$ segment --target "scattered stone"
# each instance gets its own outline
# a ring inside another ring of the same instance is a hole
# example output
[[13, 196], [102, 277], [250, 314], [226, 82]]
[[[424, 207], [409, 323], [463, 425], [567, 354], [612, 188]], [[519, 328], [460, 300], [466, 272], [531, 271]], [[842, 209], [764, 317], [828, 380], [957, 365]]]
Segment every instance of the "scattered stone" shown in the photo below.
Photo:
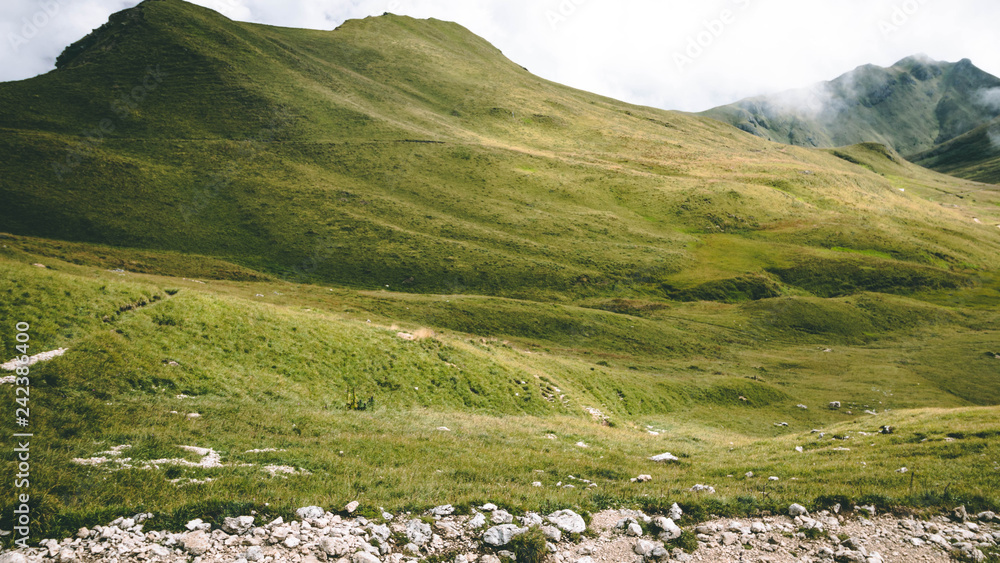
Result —
[[252, 530], [255, 518], [252, 516], [240, 516], [235, 518], [231, 517], [225, 517], [222, 527], [222, 530], [229, 534], [240, 535], [246, 534]]
[[642, 474], [637, 477], [631, 479], [631, 482], [635, 482], [644, 483], [652, 480], [652, 476], [650, 475]]
[[296, 513], [300, 518], [304, 520], [317, 519], [321, 518], [325, 515], [325, 511], [321, 507], [315, 506], [311, 506], [307, 507], [304, 507], [297, 509]]
[[679, 520], [683, 515], [683, 511], [677, 503], [673, 503], [668, 513], [669, 518], [675, 521]]
[[840, 409], [842, 405], [840, 401], [833, 401], [828, 404], [830, 409], [837, 410], [835, 409]]
[[789, 515], [793, 518], [797, 516], [807, 516], [809, 513], [807, 509], [803, 506], [798, 504], [792, 504], [789, 508]]
[[513, 522], [513, 516], [505, 510], [499, 509], [493, 512], [490, 519], [493, 524], [508, 524]]
[[409, 541], [419, 547], [424, 545], [432, 539], [432, 531], [430, 525], [427, 524], [419, 520], [414, 519], [406, 523], [405, 530], [405, 534]]
[[548, 516], [548, 521], [564, 532], [569, 533], [583, 533], [586, 529], [586, 524], [583, 518], [578, 514], [570, 510], [562, 510], [553, 513]]
[[955, 508], [952, 514], [954, 519], [959, 521], [964, 522], [968, 519], [968, 514], [966, 509], [964, 505]]
[[484, 533], [483, 538], [484, 543], [496, 547], [506, 546], [514, 537], [527, 531], [527, 528], [522, 528], [512, 524], [502, 524], [504, 525], [495, 526], [489, 529]]
[[202, 555], [208, 551], [211, 545], [210, 538], [206, 532], [202, 530], [198, 530], [187, 534], [183, 540], [183, 549], [195, 557]]
[[664, 453], [650, 457], [649, 460], [660, 463], [673, 462], [678, 462], [679, 458], [673, 455], [669, 452]]
[[442, 517], [447, 516], [452, 514], [456, 511], [453, 506], [449, 504], [445, 504], [431, 509], [430, 514], [434, 516]]
[[346, 505], [344, 509], [347, 513], [354, 513], [360, 505], [360, 501], [352, 501]]

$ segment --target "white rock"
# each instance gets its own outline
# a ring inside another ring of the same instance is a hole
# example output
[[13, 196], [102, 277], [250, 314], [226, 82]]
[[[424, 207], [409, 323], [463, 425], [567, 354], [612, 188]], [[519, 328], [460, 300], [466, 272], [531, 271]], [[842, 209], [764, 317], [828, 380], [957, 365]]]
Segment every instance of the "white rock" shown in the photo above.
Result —
[[669, 452], [664, 453], [650, 457], [649, 460], [660, 463], [670, 462], [674, 462], [679, 461], [678, 457], [673, 455]]
[[308, 506], [306, 507], [302, 507], [296, 510], [296, 513], [299, 518], [303, 520], [316, 519], [322, 518], [325, 514], [324, 509], [318, 506]]
[[628, 525], [627, 530], [627, 535], [634, 537], [639, 537], [643, 535], [643, 532], [641, 527], [637, 522], [633, 522]]
[[661, 531], [659, 535], [659, 539], [666, 541], [672, 540], [680, 537], [683, 531], [674, 523], [673, 519], [660, 516], [653, 519], [653, 524], [658, 527]]
[[669, 518], [675, 521], [679, 520], [683, 516], [683, 512], [681, 508], [677, 503], [673, 503], [668, 513]]
[[480, 510], [485, 511], [492, 511], [497, 510], [498, 506], [492, 503], [486, 503], [480, 507]]
[[363, 552], [358, 552], [353, 555], [351, 561], [353, 563], [381, 563], [379, 559], [373, 555], [362, 551]]
[[292, 549], [296, 547], [301, 543], [299, 539], [295, 536], [288, 536], [283, 543], [287, 548]]
[[444, 517], [452, 514], [456, 511], [453, 506], [449, 504], [438, 506], [430, 510], [430, 514], [434, 516]]
[[182, 542], [184, 550], [195, 556], [200, 556], [207, 552], [211, 546], [211, 542], [209, 536], [202, 530], [197, 531], [186, 534]]
[[256, 562], [259, 561], [263, 561], [265, 556], [261, 547], [259, 546], [250, 546], [244, 554], [244, 558], [248, 561]]
[[349, 513], [351, 513], [355, 512], [360, 505], [359, 501], [352, 501], [345, 506], [345, 511]]
[[13, 551], [8, 552], [0, 555], [0, 563], [27, 563], [27, 560], [23, 554]]
[[527, 512], [524, 517], [519, 517], [518, 519], [522, 526], [528, 527], [539, 526], [543, 525], [544, 522], [542, 518], [539, 514], [532, 512]]
[[419, 520], [414, 519], [407, 522], [405, 529], [405, 533], [410, 542], [418, 546], [422, 546], [431, 540], [433, 534], [429, 525]]
[[654, 543], [646, 540], [639, 540], [633, 548], [634, 553], [641, 556], [645, 558], [650, 558], [656, 546]]
[[552, 542], [559, 543], [557, 542], [561, 541], [562, 534], [561, 530], [553, 526], [542, 526], [541, 530], [546, 539]]
[[493, 524], [508, 524], [513, 522], [513, 516], [505, 510], [495, 510], [491, 515], [490, 519]]
[[789, 515], [792, 517], [808, 515], [808, 510], [804, 506], [797, 504], [792, 504], [789, 508]]
[[563, 531], [569, 533], [583, 533], [586, 529], [586, 524], [583, 518], [576, 513], [570, 510], [560, 510], [549, 515], [547, 520]]
[[521, 528], [512, 524], [502, 524], [504, 525], [495, 526], [489, 529], [484, 533], [483, 540], [486, 544], [496, 547], [504, 546], [508, 544], [514, 537], [527, 531], [527, 528]]
[[241, 535], [248, 533], [252, 530], [255, 518], [252, 516], [240, 516], [235, 518], [231, 517], [225, 517], [222, 527], [222, 530], [230, 534]]
[[476, 513], [473, 517], [467, 524], [469, 528], [474, 529], [482, 528], [486, 524], [486, 520], [485, 516], [481, 513]]

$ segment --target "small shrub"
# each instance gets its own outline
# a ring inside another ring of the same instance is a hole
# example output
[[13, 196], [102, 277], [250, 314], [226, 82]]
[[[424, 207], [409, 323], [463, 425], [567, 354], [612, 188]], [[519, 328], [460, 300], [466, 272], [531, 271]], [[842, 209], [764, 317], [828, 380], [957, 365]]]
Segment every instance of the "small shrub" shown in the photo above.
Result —
[[799, 532], [805, 535], [805, 537], [811, 540], [816, 540], [824, 537], [825, 533], [822, 529], [816, 528], [800, 528]]
[[545, 559], [547, 555], [546, 539], [540, 528], [536, 526], [531, 528], [527, 532], [515, 536], [511, 541], [508, 547], [515, 555], [517, 563], [542, 563]]
[[681, 548], [686, 553], [694, 553], [698, 547], [698, 542], [696, 534], [689, 530], [683, 530], [680, 536], [669, 542], [670, 546]]

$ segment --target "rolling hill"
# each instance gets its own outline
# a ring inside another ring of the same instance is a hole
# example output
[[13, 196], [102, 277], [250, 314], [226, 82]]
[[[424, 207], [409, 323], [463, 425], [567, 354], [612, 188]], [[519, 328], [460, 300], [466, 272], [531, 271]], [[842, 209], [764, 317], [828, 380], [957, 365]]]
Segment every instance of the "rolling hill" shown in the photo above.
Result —
[[[933, 511], [959, 502], [984, 510], [1000, 503], [995, 474], [1000, 342], [1000, 188], [922, 169], [879, 142], [819, 150], [778, 144], [706, 117], [635, 106], [539, 79], [458, 24], [390, 15], [349, 21], [329, 32], [241, 23], [179, 0], [146, 0], [67, 48], [51, 73], [0, 85], [0, 198], [0, 351], [5, 361], [21, 354], [16, 323], [30, 324], [30, 354], [66, 347], [64, 356], [31, 366], [31, 429], [47, 441], [32, 453], [33, 517], [40, 540], [145, 510], [174, 529], [197, 516], [213, 522], [252, 510], [270, 518], [309, 504], [336, 508], [358, 499], [366, 516], [378, 522], [382, 509], [418, 512], [447, 501], [464, 508], [490, 501], [515, 510], [633, 506], [661, 512], [677, 501], [691, 515], [761, 513], [796, 500], [817, 509], [839, 501]], [[750, 481], [728, 477], [749, 472], [783, 477], [765, 499]], [[883, 425], [899, 425], [895, 435], [852, 441], [853, 454], [840, 450], [842, 435], [871, 436]], [[203, 468], [183, 445], [214, 450], [223, 465]], [[125, 449], [133, 464], [78, 462]], [[677, 453], [679, 464], [655, 466], [646, 458], [666, 451]], [[597, 488], [564, 489], [567, 474], [594, 481]], [[901, 458], [917, 470], [917, 480], [896, 475]], [[717, 497], [690, 492], [695, 482], [714, 485]], [[0, 384], [0, 398], [14, 405], [14, 386]], [[5, 497], [0, 529], [14, 512]], [[630, 482], [639, 472], [655, 476], [649, 484]], [[192, 462], [149, 466], [157, 458]], [[292, 468], [282, 478], [264, 468]], [[10, 451], [1, 466], [14, 472]]]
[[[0, 85], [1, 189], [8, 202], [0, 217], [9, 232], [33, 236], [211, 255], [275, 275], [373, 288], [521, 295], [551, 291], [587, 295], [614, 292], [676, 296], [699, 285], [739, 278], [758, 287], [793, 284], [793, 269], [859, 268], [867, 258], [828, 253], [832, 246], [887, 253], [908, 278], [933, 287], [957, 283], [956, 273], [939, 269], [968, 264], [994, 269], [997, 264], [997, 229], [976, 225], [969, 216], [922, 197], [925, 188], [944, 201], [970, 189], [995, 198], [981, 187], [915, 173], [916, 185], [901, 193], [897, 182], [823, 153], [778, 147], [701, 117], [632, 106], [538, 79], [457, 24], [390, 16], [351, 21], [333, 31], [296, 30], [233, 22], [213, 12], [174, 0], [152, 0], [121, 13], [64, 52], [55, 71], [32, 79]], [[739, 264], [716, 263], [713, 271], [691, 275], [702, 243], [721, 236], [752, 247], [761, 259]]]
[[[772, 141], [808, 147], [834, 147], [867, 142], [878, 142], [893, 148], [908, 158], [932, 150], [990, 122], [1000, 114], [1000, 107], [995, 98], [1000, 89], [1000, 79], [980, 70], [967, 59], [954, 63], [935, 61], [925, 56], [914, 56], [902, 60], [887, 68], [870, 65], [860, 67], [832, 81], [818, 84], [808, 88], [752, 98], [710, 110], [703, 113]], [[930, 167], [942, 172], [955, 173], [964, 178], [981, 180], [983, 176], [969, 176], [975, 171], [937, 164], [938, 160], [924, 160]]]
[[1000, 117], [934, 148], [911, 156], [912, 161], [923, 166], [956, 176], [982, 182], [1000, 184]]

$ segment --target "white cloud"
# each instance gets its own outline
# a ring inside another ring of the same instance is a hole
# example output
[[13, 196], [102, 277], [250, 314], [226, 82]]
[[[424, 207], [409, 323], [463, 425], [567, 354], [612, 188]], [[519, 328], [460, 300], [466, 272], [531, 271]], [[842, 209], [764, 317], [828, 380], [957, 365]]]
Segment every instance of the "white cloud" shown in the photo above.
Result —
[[1000, 87], [995, 88], [980, 90], [979, 95], [980, 102], [985, 106], [995, 111], [1000, 111]]
[[[1000, 34], [995, 34], [995, 22], [1000, 21], [1000, 4], [990, 0], [811, 0], [445, 0], [195, 0], [234, 19], [285, 26], [330, 29], [349, 19], [389, 12], [456, 21], [492, 42], [514, 61], [545, 78], [635, 103], [671, 109], [701, 110], [749, 96], [800, 87], [833, 78], [857, 66], [870, 63], [886, 66], [908, 55], [924, 52], [937, 59], [955, 61], [967, 57], [986, 71], [1000, 75]], [[114, 11], [136, 4], [136, 0], [4, 0], [0, 12], [0, 80], [22, 79], [49, 70], [60, 50], [102, 23]], [[58, 3], [60, 11], [15, 53], [9, 38], [23, 34], [19, 28], [48, 3]], [[678, 65], [678, 54], [689, 57], [690, 64]]]

